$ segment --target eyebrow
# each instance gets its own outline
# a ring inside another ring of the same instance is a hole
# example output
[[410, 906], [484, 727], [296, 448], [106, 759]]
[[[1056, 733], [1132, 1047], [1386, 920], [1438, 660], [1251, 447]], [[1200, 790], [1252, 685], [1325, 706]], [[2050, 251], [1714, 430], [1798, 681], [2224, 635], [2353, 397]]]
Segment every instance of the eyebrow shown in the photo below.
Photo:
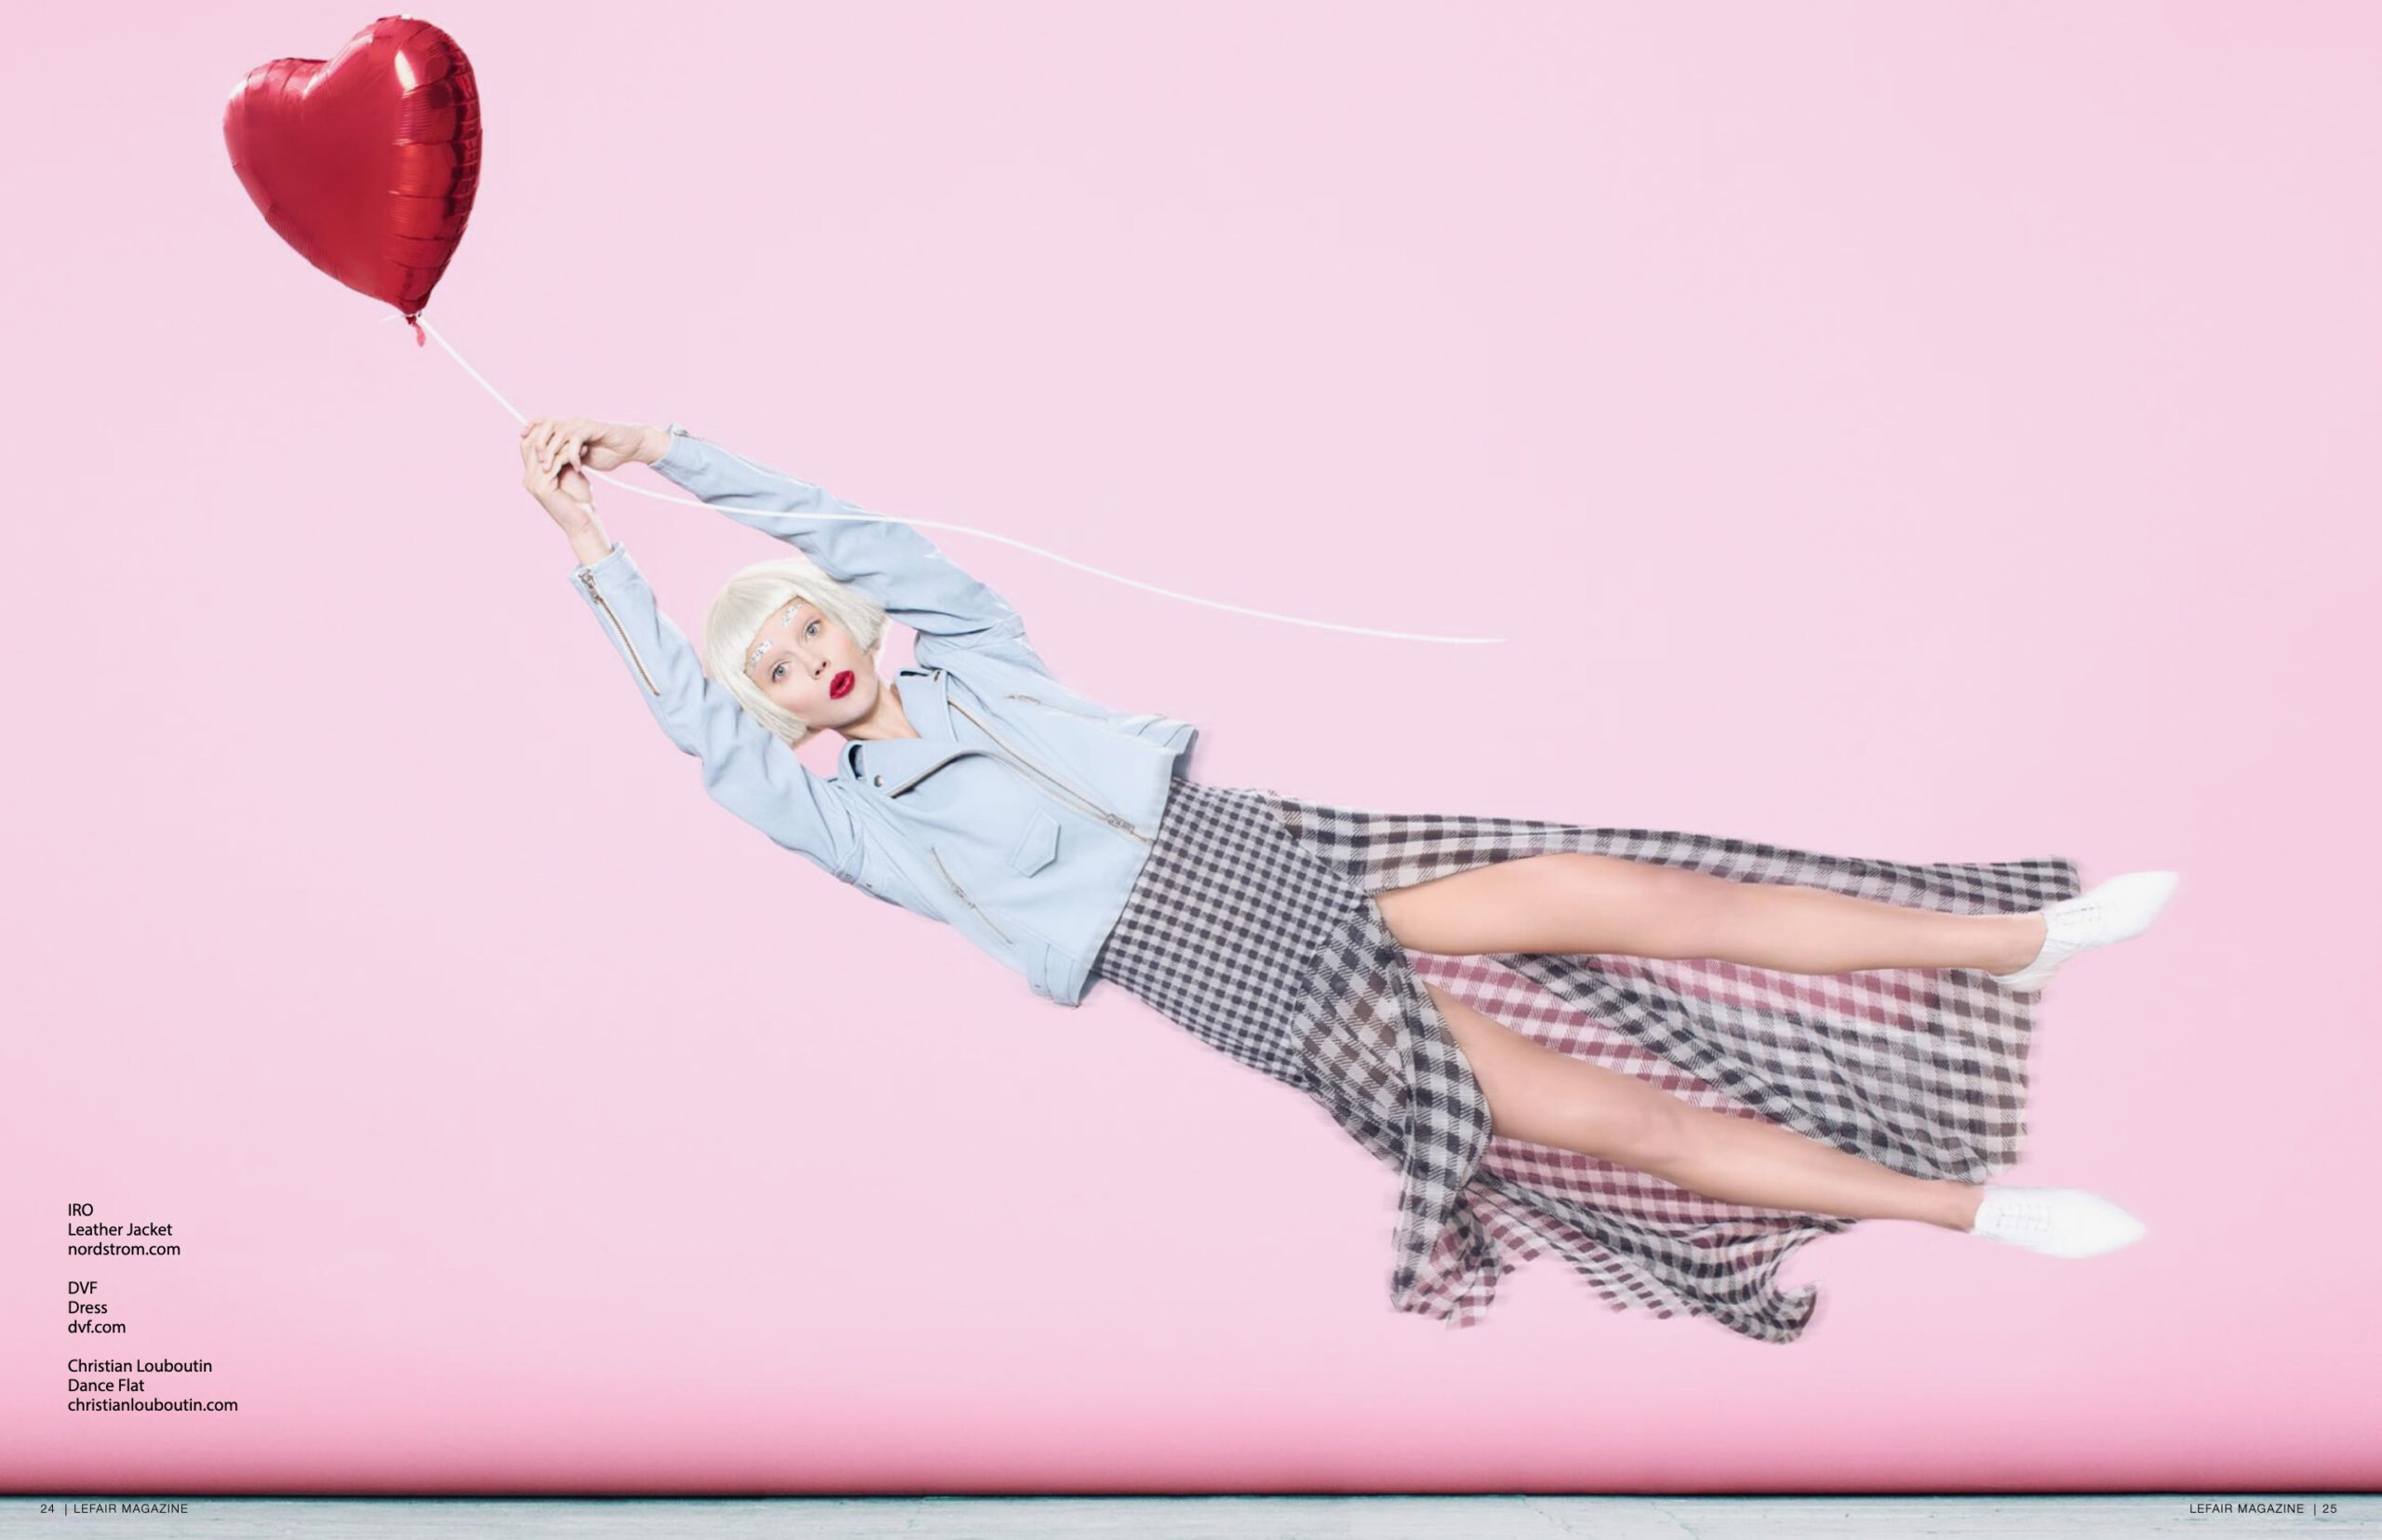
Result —
[[[748, 673], [756, 665], [774, 644], [774, 638], [765, 641], [750, 654], [744, 666]], [[782, 608], [782, 611], [798, 609], [810, 602], [808, 598], [798, 596]], [[781, 629], [791, 623], [792, 615], [788, 614], [778, 623]]]

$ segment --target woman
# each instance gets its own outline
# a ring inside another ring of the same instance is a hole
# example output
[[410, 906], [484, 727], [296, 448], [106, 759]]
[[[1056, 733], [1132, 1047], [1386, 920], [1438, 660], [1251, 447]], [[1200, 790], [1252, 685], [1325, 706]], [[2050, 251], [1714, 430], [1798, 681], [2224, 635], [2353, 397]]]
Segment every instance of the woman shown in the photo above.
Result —
[[[1697, 835], [1484, 817], [1378, 814], [1189, 780], [1197, 729], [1159, 714], [1123, 715], [1073, 694], [1050, 676], [1013, 609], [909, 527], [859, 510], [679, 429], [539, 418], [520, 436], [525, 485], [568, 535], [581, 564], [572, 575], [671, 741], [701, 760], [707, 791], [775, 840], [874, 896], [952, 925], [1059, 1004], [1076, 1006], [1094, 982], [1115, 982], [1209, 1043], [1309, 1095], [1401, 1176], [1392, 1304], [1461, 1326], [1482, 1319], [1502, 1273], [1549, 1249], [1572, 1264], [1613, 1307], [1701, 1315], [1760, 1341], [1794, 1341], [1816, 1306], [1816, 1287], [1782, 1293], [1774, 1274], [1800, 1244], [1865, 1218], [1911, 1219], [2064, 1256], [2097, 1255], [2140, 1238], [2141, 1222], [2092, 1193], [1987, 1184], [2020, 1153], [2033, 993], [2075, 952], [2141, 934], [2174, 891], [2173, 873], [2131, 873], [2081, 894], [2070, 860], [1911, 866]], [[710, 609], [701, 660], [597, 519], [585, 476], [635, 460], [804, 554], [739, 572]], [[917, 666], [881, 678], [873, 662], [889, 615], [915, 628]], [[821, 729], [845, 740], [834, 776], [810, 773], [792, 748]]]

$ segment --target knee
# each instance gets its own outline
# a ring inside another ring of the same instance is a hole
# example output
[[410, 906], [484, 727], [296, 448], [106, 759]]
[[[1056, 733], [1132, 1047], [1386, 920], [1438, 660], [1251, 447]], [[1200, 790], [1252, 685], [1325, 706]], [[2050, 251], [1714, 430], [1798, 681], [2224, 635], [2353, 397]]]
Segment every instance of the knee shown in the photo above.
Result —
[[1576, 899], [1643, 914], [1694, 914], [1729, 901], [1738, 886], [1722, 877], [1687, 868], [1589, 852], [1563, 852], [1545, 857], [1559, 891], [1549, 896]]
[[1743, 893], [1745, 885], [1719, 875], [1682, 867], [1641, 864], [1646, 890], [1682, 910], [1706, 913], [1732, 901]]
[[1576, 859], [1604, 863], [1594, 874], [1583, 874], [1583, 891], [1594, 883], [1599, 902], [1581, 911], [1594, 917], [1584, 943], [1567, 949], [1626, 953], [1647, 957], [1670, 958], [1708, 955], [1713, 936], [1741, 895], [1741, 885], [1713, 874], [1617, 857], [1583, 856]]
[[1693, 1137], [1685, 1105], [1655, 1088], [1640, 1083], [1627, 1095], [1606, 1098], [1601, 1105], [1581, 1112], [1579, 1142], [1573, 1145], [1610, 1162], [1643, 1172], [1671, 1167], [1686, 1154]]

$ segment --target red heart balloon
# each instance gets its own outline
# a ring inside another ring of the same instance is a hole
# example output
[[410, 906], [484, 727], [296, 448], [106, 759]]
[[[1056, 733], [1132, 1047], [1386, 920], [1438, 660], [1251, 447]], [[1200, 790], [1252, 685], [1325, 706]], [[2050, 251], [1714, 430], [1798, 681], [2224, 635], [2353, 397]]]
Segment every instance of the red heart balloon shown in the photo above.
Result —
[[258, 67], [232, 92], [224, 115], [224, 135], [236, 174], [271, 227], [314, 266], [355, 289], [395, 305], [410, 320], [423, 307], [460, 243], [476, 190], [480, 147], [479, 110], [474, 74], [464, 53], [446, 32], [418, 19], [387, 16], [358, 32], [332, 60], [277, 59]]

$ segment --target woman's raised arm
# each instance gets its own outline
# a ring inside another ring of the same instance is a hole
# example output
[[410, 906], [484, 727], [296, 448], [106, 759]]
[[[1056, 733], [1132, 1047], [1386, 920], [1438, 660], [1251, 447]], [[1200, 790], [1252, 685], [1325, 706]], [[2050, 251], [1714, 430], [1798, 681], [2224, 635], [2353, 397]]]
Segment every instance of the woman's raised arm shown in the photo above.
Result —
[[626, 551], [608, 539], [576, 468], [565, 461], [551, 474], [540, 471], [537, 446], [524, 434], [525, 484], [569, 537], [581, 564], [572, 573], [573, 587], [598, 620], [634, 676], [655, 720], [676, 747], [700, 759], [704, 788], [711, 797], [784, 848], [802, 853], [844, 881], [855, 880], [863, 856], [858, 823], [783, 741], [745, 712], [725, 690], [705, 677], [694, 647], [661, 610], [649, 585]]
[[[782, 474], [672, 425], [665, 455], [651, 463], [656, 471], [739, 522], [796, 545], [825, 572], [868, 597], [892, 618], [918, 632], [915, 651], [922, 666], [935, 667], [937, 649], [1023, 642], [1024, 621], [1003, 596], [948, 558], [933, 542], [906, 523], [869, 514], [810, 483]], [[810, 516], [822, 513], [853, 516], [821, 519]]]
[[922, 665], [932, 667], [942, 649], [995, 646], [1046, 675], [1050, 670], [1024, 638], [1024, 622], [1004, 597], [950, 560], [938, 547], [908, 524], [873, 515], [805, 482], [731, 452], [671, 423], [666, 429], [579, 418], [535, 421], [525, 434], [560, 463], [582, 454], [590, 467], [602, 471], [630, 460], [640, 461], [733, 519], [797, 546], [821, 568], [919, 634], [915, 654]]

